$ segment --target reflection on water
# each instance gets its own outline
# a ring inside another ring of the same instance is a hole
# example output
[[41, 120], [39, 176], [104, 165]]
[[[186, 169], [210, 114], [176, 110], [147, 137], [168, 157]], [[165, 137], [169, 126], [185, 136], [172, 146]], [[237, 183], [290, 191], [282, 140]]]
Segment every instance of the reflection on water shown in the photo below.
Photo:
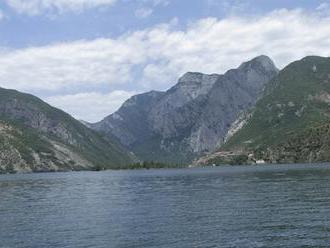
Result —
[[29, 247], [33, 248], [56, 247], [124, 247], [172, 247], [176, 248], [207, 247], [303, 247], [327, 247], [330, 243], [330, 165], [283, 165], [279, 166], [233, 167], [202, 169], [99, 172], [16, 175], [0, 175], [0, 247]]

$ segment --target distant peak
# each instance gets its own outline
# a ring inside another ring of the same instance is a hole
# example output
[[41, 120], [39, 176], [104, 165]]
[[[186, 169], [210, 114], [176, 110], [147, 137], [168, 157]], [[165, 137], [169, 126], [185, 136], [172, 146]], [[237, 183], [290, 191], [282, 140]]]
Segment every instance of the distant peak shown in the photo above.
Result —
[[157, 96], [164, 93], [165, 92], [160, 91], [152, 90], [143, 94], [140, 95], [154, 96]]
[[271, 61], [272, 63], [272, 60], [269, 56], [265, 55], [260, 55], [251, 60], [262, 61]]
[[127, 100], [126, 100], [122, 106], [123, 107], [127, 107], [132, 106], [145, 101], [148, 101], [148, 99], [156, 99], [164, 95], [165, 93], [166, 92], [152, 90], [148, 92], [135, 95], [131, 97]]
[[275, 65], [275, 64], [271, 58], [265, 55], [261, 55], [257, 57], [256, 57], [249, 61], [242, 64], [239, 68], [239, 69], [243, 69], [247, 67], [260, 67], [267, 71], [274, 71], [278, 72], [279, 71]]
[[197, 72], [187, 72], [179, 79], [179, 83], [193, 82], [197, 82], [208, 81], [214, 79], [216, 80], [219, 76], [218, 74], [205, 74]]
[[198, 72], [188, 72], [183, 75], [183, 76], [179, 78], [179, 82], [195, 81], [197, 81], [201, 80], [201, 78], [203, 74]]

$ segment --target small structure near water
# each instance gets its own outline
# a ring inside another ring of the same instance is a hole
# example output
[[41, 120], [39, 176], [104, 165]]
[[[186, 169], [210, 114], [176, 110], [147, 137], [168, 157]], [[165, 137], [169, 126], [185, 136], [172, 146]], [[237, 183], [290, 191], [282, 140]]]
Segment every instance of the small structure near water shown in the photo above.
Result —
[[264, 160], [258, 160], [257, 159], [256, 164], [266, 164], [266, 161]]

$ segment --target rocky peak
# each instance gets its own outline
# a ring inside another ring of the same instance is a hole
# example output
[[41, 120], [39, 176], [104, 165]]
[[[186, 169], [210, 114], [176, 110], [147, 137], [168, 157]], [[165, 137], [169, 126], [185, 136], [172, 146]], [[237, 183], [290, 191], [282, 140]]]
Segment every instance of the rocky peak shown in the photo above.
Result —
[[180, 84], [199, 83], [206, 85], [210, 84], [214, 84], [214, 82], [218, 79], [219, 75], [217, 74], [206, 74], [195, 72], [187, 72], [179, 79], [178, 83]]
[[164, 94], [164, 92], [158, 91], [152, 91], [148, 92], [140, 94], [133, 96], [126, 101], [122, 106], [121, 108], [125, 108], [139, 104], [144, 104], [142, 105], [149, 104], [151, 100], [152, 101], [159, 98], [160, 97]]
[[166, 95], [163, 101], [160, 105], [164, 104], [168, 107], [171, 106], [171, 108], [176, 108], [180, 107], [202, 95], [207, 95], [214, 85], [218, 79], [220, 75], [214, 74], [206, 74], [194, 72], [188, 72], [181, 77], [176, 85], [166, 92]]
[[244, 70], [261, 70], [264, 72], [272, 73], [276, 72], [277, 73], [279, 71], [272, 60], [267, 56], [263, 55], [261, 55], [251, 60], [240, 65], [241, 66], [237, 69]]

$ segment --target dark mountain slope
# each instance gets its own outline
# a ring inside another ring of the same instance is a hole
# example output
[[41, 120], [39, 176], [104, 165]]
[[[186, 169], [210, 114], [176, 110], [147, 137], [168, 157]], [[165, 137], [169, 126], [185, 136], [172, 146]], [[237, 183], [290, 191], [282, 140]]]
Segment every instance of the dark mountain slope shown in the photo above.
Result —
[[11, 171], [52, 171], [71, 170], [92, 169], [98, 167], [103, 167], [108, 168], [122, 166], [132, 161], [131, 156], [120, 145], [107, 141], [94, 131], [86, 127], [78, 121], [62, 111], [52, 107], [38, 98], [28, 94], [24, 94], [17, 91], [4, 89], [0, 88], [0, 144], [2, 148], [0, 152], [0, 171], [4, 172]]

